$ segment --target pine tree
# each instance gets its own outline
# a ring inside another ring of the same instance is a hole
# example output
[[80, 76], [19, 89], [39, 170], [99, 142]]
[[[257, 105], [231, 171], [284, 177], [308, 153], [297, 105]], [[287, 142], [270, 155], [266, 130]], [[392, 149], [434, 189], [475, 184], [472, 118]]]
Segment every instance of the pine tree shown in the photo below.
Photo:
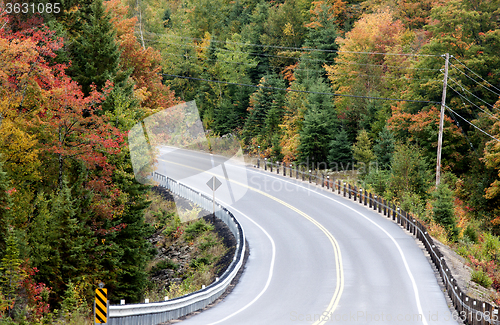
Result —
[[300, 132], [300, 143], [298, 148], [299, 154], [299, 159], [301, 162], [312, 161], [318, 163], [322, 162], [326, 164], [329, 152], [329, 144], [332, 139], [332, 133], [337, 128], [338, 122], [335, 112], [331, 96], [323, 94], [332, 91], [325, 82], [320, 82], [310, 86], [310, 90], [316, 92], [308, 95], [308, 99], [306, 105], [306, 111], [302, 128]]
[[108, 241], [112, 242], [120, 248], [120, 253], [116, 261], [115, 269], [111, 270], [116, 274], [111, 286], [113, 288], [112, 299], [123, 299], [133, 302], [139, 302], [142, 294], [147, 284], [147, 276], [146, 267], [147, 263], [154, 253], [154, 249], [146, 239], [155, 231], [151, 226], [145, 222], [144, 215], [144, 210], [149, 206], [150, 202], [145, 199], [143, 194], [147, 187], [139, 183], [135, 180], [131, 164], [122, 164], [122, 168], [115, 173], [115, 181], [123, 192], [127, 195], [126, 207], [121, 216], [112, 222], [113, 227], [125, 226], [119, 231], [114, 232], [108, 236]]
[[95, 0], [90, 7], [90, 14], [82, 19], [84, 22], [79, 36], [75, 41], [71, 48], [72, 58], [72, 65], [68, 70], [71, 77], [80, 84], [85, 95], [89, 94], [91, 90], [91, 84], [94, 83], [99, 91], [103, 88], [107, 80], [116, 81], [116, 77], [119, 71], [120, 52], [115, 40], [115, 34], [111, 23], [108, 16], [105, 12], [103, 5], [102, 0]]
[[370, 162], [374, 161], [375, 157], [372, 150], [372, 143], [370, 139], [366, 130], [361, 130], [358, 134], [356, 143], [353, 146], [353, 157], [357, 162], [357, 166], [358, 170], [362, 175], [366, 175], [369, 171]]
[[454, 215], [454, 209], [453, 192], [449, 189], [448, 185], [443, 182], [441, 182], [438, 187], [432, 195], [435, 200], [433, 207], [433, 216], [435, 221], [441, 225], [445, 227], [448, 232], [450, 240], [455, 241], [457, 240], [458, 233], [459, 231], [457, 227], [456, 222]]
[[0, 291], [4, 296], [4, 303], [7, 303], [8, 307], [8, 314], [11, 318], [14, 304], [16, 300], [18, 290], [25, 275], [22, 270], [21, 265], [22, 261], [20, 258], [20, 254], [17, 241], [15, 234], [15, 231], [11, 226], [7, 233], [5, 254], [1, 260], [0, 267]]
[[9, 220], [10, 211], [12, 204], [10, 196], [8, 192], [9, 184], [7, 173], [3, 171], [3, 163], [0, 155], [0, 257], [3, 256], [6, 246], [6, 241], [7, 227]]
[[348, 138], [347, 132], [342, 127], [341, 131], [336, 134], [335, 138], [330, 142], [329, 149], [328, 159], [330, 168], [338, 169], [340, 166], [342, 170], [347, 169], [348, 164], [352, 163], [352, 145]]
[[394, 136], [392, 132], [386, 128], [379, 132], [379, 137], [376, 141], [376, 145], [374, 147], [374, 152], [376, 156], [379, 167], [383, 169], [389, 169], [393, 153], [395, 149], [395, 141]]
[[[281, 90], [265, 88], [261, 88], [251, 95], [250, 101], [251, 105], [249, 114], [243, 130], [243, 137], [246, 143], [249, 143], [252, 138], [258, 138], [264, 146], [269, 146], [272, 134], [278, 127], [283, 112], [284, 98], [285, 92]], [[269, 75], [261, 79], [260, 85], [264, 87], [284, 88], [284, 82], [275, 75]]]

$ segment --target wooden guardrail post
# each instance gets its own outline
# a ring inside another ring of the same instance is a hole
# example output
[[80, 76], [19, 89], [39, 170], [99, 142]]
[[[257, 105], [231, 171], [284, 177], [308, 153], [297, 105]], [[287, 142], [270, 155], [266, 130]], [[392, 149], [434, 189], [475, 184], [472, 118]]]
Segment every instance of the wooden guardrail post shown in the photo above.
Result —
[[353, 189], [354, 194], [353, 192], [354, 196], [354, 202], [355, 202], [357, 201], [358, 191], [356, 186], [354, 184], [354, 191]]
[[348, 198], [351, 199], [351, 191], [352, 193], [351, 188], [351, 184], [348, 184]]
[[330, 188], [330, 177], [331, 176], [327, 175], [327, 190], [331, 189]]

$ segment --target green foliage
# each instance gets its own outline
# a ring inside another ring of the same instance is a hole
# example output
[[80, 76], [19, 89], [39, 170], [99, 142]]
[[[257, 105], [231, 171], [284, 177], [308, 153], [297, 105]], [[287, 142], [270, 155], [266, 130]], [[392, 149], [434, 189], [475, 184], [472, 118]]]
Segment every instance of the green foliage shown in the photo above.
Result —
[[20, 258], [17, 240], [14, 229], [10, 228], [7, 233], [5, 253], [0, 261], [0, 292], [4, 297], [2, 303], [6, 303], [9, 317], [12, 316], [12, 306], [16, 300], [21, 283], [25, 276], [25, 275], [21, 268], [22, 261]]
[[333, 169], [338, 170], [339, 165], [343, 171], [348, 164], [352, 163], [352, 145], [348, 138], [348, 134], [343, 127], [335, 136], [335, 137], [330, 143], [329, 147], [328, 160], [330, 168], [335, 168]]
[[8, 191], [10, 186], [7, 174], [3, 169], [3, 163], [0, 156], [0, 257], [3, 256], [6, 246], [6, 242], [7, 226], [9, 222], [10, 216], [10, 210], [12, 206], [12, 201], [10, 195], [7, 191]]
[[435, 200], [433, 207], [433, 217], [436, 222], [441, 225], [445, 227], [448, 232], [450, 240], [456, 241], [458, 236], [459, 231], [456, 225], [456, 221], [454, 216], [453, 193], [446, 184], [440, 183], [437, 189], [433, 193], [432, 195]]
[[391, 163], [391, 174], [389, 190], [391, 191], [393, 197], [403, 197], [405, 193], [410, 192], [414, 193], [425, 199], [427, 198], [427, 191], [430, 185], [432, 179], [429, 173], [427, 163], [420, 149], [416, 146], [409, 144], [397, 144]]
[[177, 270], [179, 267], [180, 266], [172, 261], [173, 260], [168, 259], [166, 260], [162, 260], [152, 267], [150, 271], [150, 274], [154, 274], [158, 272], [159, 271], [166, 269]]
[[83, 91], [87, 96], [91, 91], [91, 84], [95, 84], [98, 90], [103, 89], [106, 81], [109, 80], [114, 81], [119, 69], [120, 52], [115, 41], [115, 33], [103, 6], [102, 0], [96, 0], [92, 2], [88, 16], [84, 15], [83, 20], [84, 22], [79, 31], [79, 36], [72, 45], [71, 49], [72, 57], [72, 64], [69, 70], [70, 76], [82, 86]]
[[358, 134], [356, 141], [352, 148], [353, 153], [353, 157], [357, 162], [357, 168], [361, 175], [366, 175], [369, 171], [370, 163], [374, 161], [375, 157], [372, 150], [372, 143], [366, 130], [361, 130]]
[[394, 136], [392, 132], [385, 127], [380, 133], [379, 131], [378, 137], [376, 141], [376, 144], [373, 149], [376, 156], [379, 168], [386, 169], [390, 167], [391, 162], [393, 153], [395, 149], [395, 140]]
[[478, 240], [478, 236], [476, 230], [470, 225], [468, 225], [464, 231], [463, 236], [469, 241], [473, 243], [476, 243]]
[[482, 286], [486, 288], [490, 288], [493, 282], [493, 280], [482, 270], [473, 270], [471, 273], [471, 280]]
[[213, 230], [213, 225], [209, 224], [202, 219], [198, 219], [198, 220], [190, 224], [186, 227], [184, 231], [185, 231], [186, 240], [191, 240], [195, 237], [199, 236], [202, 232]]

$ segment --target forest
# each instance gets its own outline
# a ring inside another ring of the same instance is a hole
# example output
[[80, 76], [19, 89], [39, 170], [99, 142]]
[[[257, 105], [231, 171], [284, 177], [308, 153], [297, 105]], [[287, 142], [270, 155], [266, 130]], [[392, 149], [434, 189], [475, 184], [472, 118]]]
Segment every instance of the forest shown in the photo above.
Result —
[[[127, 132], [144, 118], [182, 102], [195, 101], [208, 135], [237, 138], [248, 155], [335, 173], [394, 202], [426, 223], [434, 236], [463, 255], [474, 270], [474, 280], [496, 292], [491, 299], [500, 304], [500, 84], [500, 0], [231, 0], [64, 0], [58, 10], [22, 13], [20, 0], [0, 4], [0, 324], [38, 324], [67, 323], [78, 310], [89, 313], [94, 290], [100, 281], [106, 283], [112, 301], [140, 302], [148, 285], [146, 266], [156, 250], [146, 239], [155, 229], [145, 221], [145, 211], [151, 203], [146, 194], [149, 187], [135, 181], [128, 145]], [[443, 136], [441, 183], [436, 187], [437, 145], [446, 58], [449, 53]], [[39, 0], [44, 8], [53, 8], [48, 0]]]

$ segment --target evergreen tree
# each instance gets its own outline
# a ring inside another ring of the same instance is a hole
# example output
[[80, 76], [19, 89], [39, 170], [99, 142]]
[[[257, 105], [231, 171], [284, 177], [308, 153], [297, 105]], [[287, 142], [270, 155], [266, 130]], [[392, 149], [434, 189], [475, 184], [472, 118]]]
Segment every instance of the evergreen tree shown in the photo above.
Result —
[[71, 47], [72, 60], [72, 64], [68, 70], [71, 77], [81, 85], [84, 94], [88, 95], [91, 90], [91, 84], [93, 83], [97, 86], [97, 90], [101, 90], [104, 86], [107, 79], [117, 83], [116, 77], [119, 71], [119, 66], [120, 52], [115, 40], [115, 34], [111, 23], [109, 17], [105, 12], [103, 5], [102, 0], [95, 0], [90, 7], [90, 14], [82, 19], [84, 22], [81, 28], [80, 34]]
[[338, 169], [339, 167], [343, 170], [348, 169], [347, 167], [352, 161], [352, 145], [348, 138], [347, 132], [342, 128], [340, 132], [337, 133], [334, 139], [330, 142], [329, 149], [328, 159], [330, 168]]
[[320, 163], [321, 162], [326, 164], [329, 152], [329, 144], [332, 139], [333, 130], [337, 129], [338, 121], [335, 112], [332, 100], [332, 96], [326, 95], [332, 90], [323, 82], [319, 82], [309, 88], [316, 93], [309, 94], [306, 106], [306, 111], [302, 128], [300, 132], [300, 143], [298, 147], [300, 161], [304, 162], [308, 161]]
[[374, 152], [376, 156], [379, 167], [383, 169], [389, 169], [392, 157], [395, 147], [395, 141], [394, 136], [392, 132], [386, 128], [379, 132], [379, 137], [376, 141], [376, 145], [374, 147]]
[[6, 246], [6, 241], [7, 227], [9, 220], [10, 211], [12, 204], [10, 196], [8, 192], [9, 184], [7, 173], [3, 171], [3, 163], [0, 155], [0, 257], [3, 256]]
[[11, 227], [7, 233], [5, 254], [1, 260], [0, 267], [0, 291], [4, 296], [4, 303], [7, 303], [8, 307], [8, 313], [9, 317], [12, 317], [12, 307], [16, 299], [19, 288], [24, 277], [24, 274], [21, 268], [22, 259], [21, 261], [20, 256], [16, 235], [15, 237], [15, 230]]
[[435, 221], [441, 225], [445, 227], [448, 232], [450, 241], [456, 241], [458, 236], [459, 230], [457, 227], [456, 222], [454, 215], [454, 207], [453, 192], [449, 189], [448, 185], [443, 182], [441, 182], [437, 189], [433, 193], [432, 195], [435, 200], [433, 207], [433, 216]]
[[[252, 138], [258, 138], [258, 142], [262, 142], [262, 146], [269, 146], [272, 134], [278, 127], [283, 111], [285, 92], [284, 90], [272, 89], [273, 88], [284, 88], [284, 82], [275, 75], [269, 75], [262, 78], [260, 84], [263, 88], [260, 88], [251, 96], [250, 101], [251, 106], [249, 114], [243, 130], [243, 137], [246, 143], [249, 143]], [[273, 87], [271, 88], [264, 88], [265, 87]]]
[[372, 150], [372, 143], [366, 130], [361, 130], [358, 134], [356, 143], [353, 146], [353, 157], [357, 162], [357, 166], [358, 170], [362, 175], [366, 175], [369, 171], [369, 166], [372, 161], [374, 161], [375, 157]]
[[[154, 228], [145, 222], [144, 215], [144, 211], [151, 203], [144, 198], [144, 193], [147, 187], [137, 182], [135, 179], [131, 164], [129, 162], [122, 164], [120, 169], [116, 172], [114, 178], [115, 182], [126, 195], [125, 209], [119, 218], [112, 220], [110, 226], [116, 228], [123, 224], [123, 229], [111, 233], [107, 237], [108, 241], [119, 248], [116, 252], [117, 258], [113, 265], [109, 264], [115, 277], [109, 283], [108, 287], [112, 288], [112, 293], [110, 297], [115, 300], [122, 299], [133, 302], [139, 302], [147, 284], [147, 276], [146, 267], [148, 262], [154, 253], [154, 249], [147, 239], [154, 232]], [[121, 158], [130, 161], [128, 154]]]

